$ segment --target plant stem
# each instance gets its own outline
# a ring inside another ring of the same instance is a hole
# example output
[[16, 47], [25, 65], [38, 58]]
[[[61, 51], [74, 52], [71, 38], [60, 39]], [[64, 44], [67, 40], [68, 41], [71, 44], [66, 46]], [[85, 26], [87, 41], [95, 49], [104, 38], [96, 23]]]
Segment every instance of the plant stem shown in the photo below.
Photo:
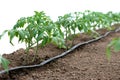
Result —
[[65, 38], [66, 37], [65, 41], [66, 45], [66, 49], [68, 49], [68, 35], [67, 37], [68, 34], [67, 33], [68, 31], [66, 27], [66, 32], [65, 36], [66, 34]]
[[72, 47], [74, 43], [75, 33], [75, 29], [74, 31], [72, 43]]
[[37, 54], [38, 52], [38, 42], [37, 40], [37, 45], [35, 51], [35, 56], [33, 58], [32, 62], [34, 62]]

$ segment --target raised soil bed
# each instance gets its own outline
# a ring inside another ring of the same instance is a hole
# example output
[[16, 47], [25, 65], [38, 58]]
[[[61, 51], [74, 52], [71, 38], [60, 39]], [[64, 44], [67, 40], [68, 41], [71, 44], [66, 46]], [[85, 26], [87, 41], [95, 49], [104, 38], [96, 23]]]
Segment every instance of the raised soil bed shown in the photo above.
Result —
[[[120, 56], [119, 52], [116, 52], [116, 53], [112, 51], [112, 57], [110, 61], [107, 60], [106, 53], [106, 47], [111, 40], [116, 37], [120, 37], [120, 31], [118, 32], [109, 34], [108, 36], [97, 41], [92, 43], [81, 46], [73, 51], [69, 54], [61, 58], [55, 60], [51, 62], [50, 63], [40, 67], [34, 68], [25, 69], [21, 69], [13, 71], [10, 72], [9, 75], [7, 73], [3, 74], [0, 74], [0, 80], [120, 80]], [[47, 44], [44, 48], [40, 48], [38, 52], [39, 53], [36, 57], [34, 62], [32, 62], [33, 57], [35, 56], [34, 53], [35, 53], [33, 49], [30, 49], [29, 54], [25, 54], [25, 50], [24, 49], [20, 49], [10, 54], [4, 54], [4, 57], [8, 59], [11, 63], [9, 66], [9, 68], [20, 66], [30, 65], [37, 64], [41, 63], [41, 62], [46, 60], [59, 54], [60, 54], [66, 50], [62, 49], [59, 49], [55, 46], [51, 44], [48, 45]], [[74, 45], [93, 39], [93, 38], [85, 34], [81, 34], [76, 36]], [[102, 30], [104, 29], [98, 31], [102, 36], [108, 30]], [[116, 27], [120, 27], [120, 25], [113, 25]], [[3, 70], [1, 67], [0, 70]]]

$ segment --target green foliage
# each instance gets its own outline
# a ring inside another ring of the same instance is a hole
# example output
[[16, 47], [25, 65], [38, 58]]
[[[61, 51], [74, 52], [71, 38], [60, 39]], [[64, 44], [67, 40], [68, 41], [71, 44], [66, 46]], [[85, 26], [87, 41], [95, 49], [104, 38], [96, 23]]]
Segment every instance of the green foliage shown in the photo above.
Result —
[[2, 35], [3, 37], [8, 30], [7, 30], [3, 31], [3, 32], [0, 36], [0, 40], [2, 37]]
[[9, 61], [0, 55], [0, 63], [4, 69], [8, 71], [8, 65], [11, 63]]
[[[65, 14], [64, 16], [60, 16], [58, 17], [58, 21], [55, 23], [58, 23], [59, 29], [61, 29], [63, 28], [65, 31], [64, 30], [62, 34], [65, 34], [63, 36], [65, 40], [65, 42], [67, 45], [68, 38], [67, 38], [71, 33], [71, 24], [72, 18], [71, 14]], [[65, 46], [67, 47], [68, 45]], [[66, 38], [67, 39], [65, 39], [65, 38]], [[61, 31], [62, 31], [62, 30], [61, 30]]]
[[14, 37], [17, 37], [19, 42], [25, 42], [27, 51], [29, 50], [29, 48], [33, 47], [34, 44], [37, 44], [37, 48], [36, 51], [38, 48], [39, 42], [41, 42], [41, 46], [45, 46], [49, 41], [50, 43], [50, 37], [52, 37], [51, 34], [52, 29], [53, 25], [52, 25], [53, 23], [51, 19], [50, 19], [48, 15], [47, 17], [43, 11], [41, 12], [39, 12], [35, 11], [35, 14], [33, 16], [27, 17], [23, 17], [19, 19], [13, 28], [14, 29], [9, 30], [8, 33], [8, 34], [10, 38], [10, 43], [13, 45], [12, 41]]
[[59, 26], [56, 26], [56, 30], [55, 28], [54, 31], [52, 38], [52, 41], [51, 42], [56, 45], [60, 48], [66, 48], [65, 44], [64, 35], [59, 27], [58, 29], [57, 27]]
[[108, 59], [110, 60], [111, 54], [111, 48], [116, 52], [120, 51], [120, 38], [114, 38], [108, 45], [106, 49], [106, 54]]
[[[36, 54], [38, 50], [39, 45], [40, 47], [44, 47], [47, 44], [52, 43], [61, 48], [67, 49], [73, 45], [75, 36], [77, 34], [79, 34], [75, 31], [79, 31], [79, 33], [83, 32], [86, 33], [91, 36], [96, 38], [96, 37], [100, 36], [99, 33], [96, 32], [97, 29], [105, 28], [111, 30], [111, 25], [115, 24], [116, 23], [120, 23], [120, 13], [115, 13], [111, 12], [111, 11], [107, 13], [97, 12], [87, 10], [83, 12], [79, 12], [69, 13], [62, 16], [59, 16], [57, 21], [55, 22], [52, 21], [49, 16], [46, 16], [46, 15], [43, 11], [39, 12], [35, 11], [33, 16], [25, 17], [21, 17], [16, 23], [11, 30], [5, 30], [0, 36], [0, 40], [4, 34], [7, 33], [8, 33], [9, 39], [11, 44], [14, 45], [12, 41], [16, 37], [18, 38], [18, 42], [25, 43], [26, 47], [26, 51], [28, 52], [30, 48], [36, 46], [35, 48]], [[120, 41], [119, 39], [114, 39], [108, 46], [106, 50], [107, 53], [107, 57], [110, 58], [111, 54], [110, 50], [112, 46], [115, 50], [116, 51], [120, 50], [120, 45], [119, 47]], [[10, 63], [7, 60], [1, 57], [1, 64], [3, 61], [4, 66], [2, 67], [7, 68], [6, 66]], [[68, 42], [68, 40], [72, 41], [72, 42], [69, 47]]]
[[[19, 42], [25, 42], [27, 47], [25, 48], [27, 49], [31, 48], [33, 45], [37, 44], [37, 48], [39, 43], [40, 43], [42, 47], [49, 43], [52, 43], [56, 45], [61, 48], [68, 48], [67, 41], [72, 39], [72, 44], [74, 43], [74, 39], [76, 32], [76, 30], [79, 30], [80, 32], [84, 32], [95, 37], [99, 36], [99, 33], [96, 32], [96, 29], [105, 28], [111, 29], [111, 27], [110, 27], [113, 22], [119, 22], [119, 15], [120, 13], [115, 13], [109, 12], [105, 14], [101, 12], [94, 12], [87, 10], [83, 12], [79, 12], [69, 13], [62, 16], [59, 16], [57, 21], [55, 22], [52, 21], [48, 15], [47, 17], [43, 11], [39, 12], [35, 11], [35, 14], [32, 16], [28, 17], [24, 17], [20, 18], [12, 29], [8, 31], [8, 34], [10, 38], [10, 43], [13, 45], [12, 41], [14, 37], [17, 37]], [[68, 39], [70, 38], [68, 37], [74, 37], [72, 38]]]

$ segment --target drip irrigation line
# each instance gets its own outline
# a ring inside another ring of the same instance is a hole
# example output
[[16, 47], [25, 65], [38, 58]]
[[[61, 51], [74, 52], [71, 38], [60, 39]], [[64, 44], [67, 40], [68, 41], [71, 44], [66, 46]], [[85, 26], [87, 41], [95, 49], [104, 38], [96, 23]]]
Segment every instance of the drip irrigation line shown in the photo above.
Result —
[[90, 43], [95, 42], [107, 36], [111, 33], [115, 33], [119, 31], [120, 31], [120, 28], [118, 28], [116, 29], [105, 33], [105, 34], [98, 37], [94, 39], [81, 43], [79, 43], [68, 50], [54, 57], [48, 59], [44, 61], [39, 64], [26, 66], [20, 66], [8, 69], [9, 70], [2, 70], [1, 69], [0, 74], [2, 74], [13, 71], [21, 69], [26, 69], [31, 68], [40, 67], [48, 63], [50, 63], [50, 62], [62, 57], [63, 57], [68, 54], [75, 50], [75, 49], [79, 47]]

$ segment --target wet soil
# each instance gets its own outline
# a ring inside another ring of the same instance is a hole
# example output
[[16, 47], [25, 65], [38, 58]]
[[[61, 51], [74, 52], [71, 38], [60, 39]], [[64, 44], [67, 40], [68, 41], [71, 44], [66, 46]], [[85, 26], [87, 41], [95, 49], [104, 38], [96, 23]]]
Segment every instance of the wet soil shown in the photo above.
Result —
[[[52, 62], [41, 67], [34, 68], [28, 69], [23, 69], [15, 71], [10, 72], [9, 75], [7, 74], [0, 75], [0, 80], [120, 80], [120, 52], [116, 52], [112, 51], [112, 56], [110, 61], [107, 60], [106, 53], [106, 47], [111, 40], [116, 37], [120, 37], [120, 32], [116, 32], [118, 33], [113, 33], [108, 36], [105, 38], [93, 43], [80, 47], [71, 53], [66, 56], [56, 60]], [[35, 55], [35, 51], [32, 49], [29, 50], [29, 54], [25, 54], [25, 50], [23, 49], [22, 48], [10, 54], [4, 54], [4, 58], [5, 56], [11, 63], [9, 66], [9, 68], [18, 66], [25, 65], [37, 64], [49, 58], [57, 55], [60, 54], [66, 50], [64, 49], [60, 49], [55, 46], [56, 45], [50, 44], [48, 45], [47, 45], [43, 48], [39, 48], [38, 54], [37, 55], [34, 61], [33, 62], [33, 58]], [[75, 38], [74, 45], [80, 42], [84, 42], [89, 40], [93, 38], [85, 34], [78, 34]], [[103, 29], [98, 31], [101, 34], [103, 34], [108, 31]], [[113, 25], [116, 27], [120, 27], [120, 25]], [[1, 71], [3, 69], [1, 68], [0, 68]]]

